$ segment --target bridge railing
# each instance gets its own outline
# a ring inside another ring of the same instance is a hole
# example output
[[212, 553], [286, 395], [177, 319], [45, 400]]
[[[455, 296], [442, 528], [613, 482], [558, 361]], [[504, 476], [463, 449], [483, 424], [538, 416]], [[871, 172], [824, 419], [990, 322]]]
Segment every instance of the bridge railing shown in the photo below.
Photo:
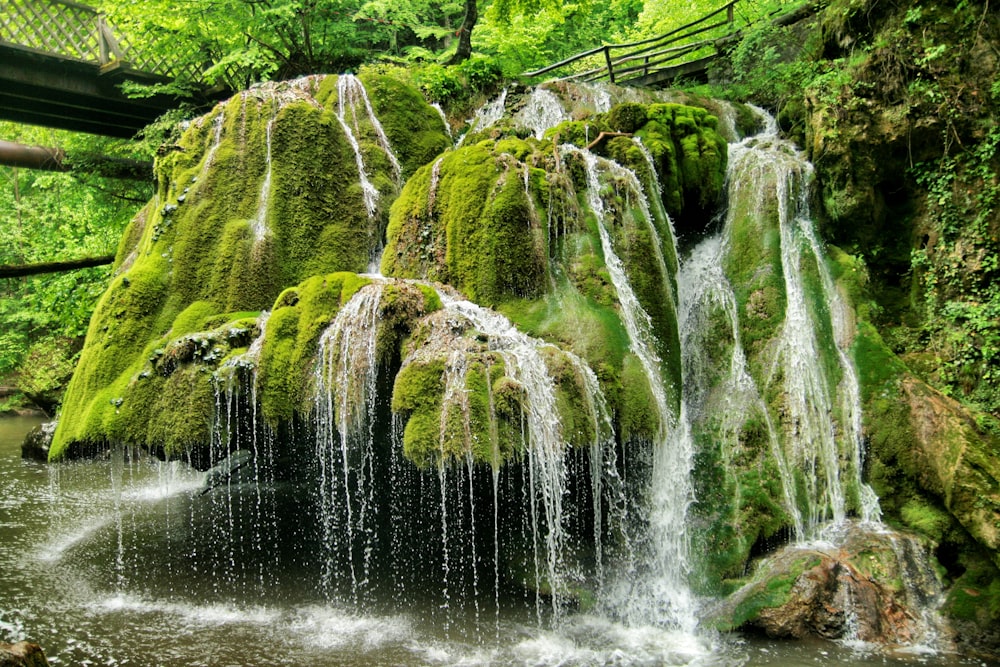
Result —
[[[544, 68], [524, 73], [523, 77], [538, 77], [573, 65], [586, 67], [586, 62], [601, 59], [599, 65], [564, 76], [562, 80], [598, 81], [604, 79], [612, 83], [622, 82], [647, 75], [676, 61], [711, 46], [721, 37], [736, 31], [735, 7], [740, 0], [732, 0], [720, 8], [696, 20], [657, 36], [644, 40], [620, 44], [609, 44], [586, 51]], [[713, 31], [719, 31], [709, 39], [704, 36]], [[703, 38], [691, 41], [695, 37]]]
[[197, 73], [153, 51], [144, 52], [134, 47], [129, 40], [109, 23], [103, 13], [92, 7], [68, 0], [2, 0], [0, 16], [0, 41], [43, 54], [89, 63], [95, 63], [102, 67], [125, 67], [139, 72], [173, 78], [184, 74], [198, 80]]

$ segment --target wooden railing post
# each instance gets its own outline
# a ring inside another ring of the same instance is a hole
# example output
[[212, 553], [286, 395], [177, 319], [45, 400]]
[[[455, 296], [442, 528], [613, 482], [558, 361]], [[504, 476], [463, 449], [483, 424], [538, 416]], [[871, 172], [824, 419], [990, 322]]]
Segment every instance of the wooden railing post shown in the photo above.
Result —
[[95, 17], [96, 28], [99, 47], [99, 63], [102, 67], [110, 62], [110, 51], [106, 38], [105, 40], [104, 21], [104, 16], [98, 13]]
[[604, 52], [608, 70], [609, 79], [610, 83], [615, 84], [615, 79], [613, 70], [613, 66], [610, 54], [610, 49], [609, 45], [604, 47]]
[[107, 23], [103, 14], [97, 14], [98, 39], [100, 46], [100, 64], [102, 67], [111, 63], [113, 55], [119, 66], [125, 64], [125, 59], [124, 54], [111, 28]]
[[731, 25], [734, 21], [734, 8], [736, 3], [734, 1], [729, 4], [727, 8], [727, 20]]

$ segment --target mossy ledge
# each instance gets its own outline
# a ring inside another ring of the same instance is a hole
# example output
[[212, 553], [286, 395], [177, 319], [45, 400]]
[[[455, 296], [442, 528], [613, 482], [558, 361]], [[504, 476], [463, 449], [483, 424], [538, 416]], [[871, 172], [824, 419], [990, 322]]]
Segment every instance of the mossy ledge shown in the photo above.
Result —
[[[363, 272], [381, 245], [386, 212], [398, 192], [400, 177], [364, 105], [345, 100], [351, 131], [360, 148], [360, 161], [339, 119], [341, 77], [312, 76], [294, 81], [257, 86], [235, 96], [189, 125], [175, 145], [164, 147], [156, 165], [157, 194], [130, 225], [118, 250], [116, 276], [95, 310], [79, 365], [69, 385], [49, 458], [106, 448], [116, 442], [147, 445], [174, 453], [205, 440], [209, 421], [201, 419], [206, 407], [191, 408], [202, 399], [210, 406], [210, 373], [196, 374], [185, 364], [170, 374], [169, 384], [155, 389], [178, 400], [154, 413], [136, 400], [138, 393], [155, 390], [137, 381], [156, 352], [192, 331], [209, 331], [204, 322], [236, 312], [257, 312], [271, 307], [283, 289], [338, 271]], [[371, 97], [389, 142], [397, 141], [410, 151], [400, 166], [405, 174], [449, 142], [441, 117], [412, 90], [373, 75]], [[368, 179], [380, 192], [374, 212], [367, 209], [358, 165], [363, 163]], [[268, 405], [269, 415], [287, 414], [287, 408]], [[153, 424], [168, 418], [164, 413], [174, 415], [176, 424]], [[273, 325], [283, 327], [282, 314]]]

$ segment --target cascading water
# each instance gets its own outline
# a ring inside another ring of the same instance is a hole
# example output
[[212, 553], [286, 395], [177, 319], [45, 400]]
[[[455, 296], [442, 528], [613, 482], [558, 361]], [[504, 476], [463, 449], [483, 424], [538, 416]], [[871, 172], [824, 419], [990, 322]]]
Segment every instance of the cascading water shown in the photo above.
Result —
[[[440, 287], [377, 276], [340, 305], [333, 322], [312, 322], [319, 343], [311, 378], [311, 411], [273, 433], [260, 415], [256, 374], [268, 325], [267, 312], [258, 319], [259, 335], [217, 371], [209, 473], [170, 483], [160, 515], [130, 506], [129, 484], [144, 473], [122, 452], [111, 462], [114, 599], [100, 607], [159, 618], [164, 627], [231, 626], [205, 635], [225, 648], [245, 643], [247, 631], [295, 654], [291, 659], [325, 665], [323, 651], [339, 650], [366, 664], [697, 664], [706, 642], [696, 631], [696, 604], [688, 582], [693, 567], [689, 531], [693, 461], [698, 430], [710, 421], [718, 440], [737, 446], [747, 417], [763, 424], [791, 528], [800, 541], [830, 537], [823, 524], [843, 527], [849, 514], [877, 522], [878, 501], [861, 479], [861, 415], [857, 377], [849, 361], [849, 310], [830, 275], [805, 202], [810, 169], [790, 145], [777, 139], [772, 123], [770, 132], [730, 147], [730, 202], [777, 202], [780, 275], [788, 303], [772, 349], [760, 352], [742, 329], [740, 301], [724, 267], [733, 254], [733, 211], [723, 234], [704, 240], [682, 264], [674, 289], [671, 246], [677, 246], [657, 186], [616, 163], [568, 146], [558, 150], [583, 164], [588, 189], [579, 200], [616, 297], [611, 297], [656, 412], [650, 471], [633, 473], [631, 444], [619, 442], [603, 382], [581, 358], [519, 331], [508, 319]], [[629, 272], [619, 225], [633, 225], [651, 240], [649, 265], [677, 314], [683, 387], [670, 386], [665, 339]], [[359, 80], [346, 75], [338, 81], [338, 121], [351, 144], [369, 218], [379, 214], [379, 194], [367, 179], [362, 143], [377, 144], [399, 168]], [[442, 403], [429, 429], [434, 446], [423, 462], [404, 449], [410, 415], [395, 411], [392, 372], [421, 364], [441, 366], [429, 393]], [[399, 289], [418, 289], [430, 300], [434, 289], [442, 307], [419, 317], [423, 329], [389, 332]], [[551, 91], [535, 92], [519, 122], [537, 137], [566, 115]], [[511, 159], [495, 165], [522, 180], [532, 218], [545, 219], [529, 163]], [[88, 535], [104, 530], [104, 524], [88, 525], [52, 553], [52, 561], [87, 550]], [[577, 385], [579, 418], [570, 432], [560, 413], [568, 376]], [[426, 209], [432, 217], [446, 167], [441, 157], [431, 163]], [[150, 564], [162, 564], [169, 581], [132, 595]], [[504, 112], [505, 94], [479, 114], [478, 130], [498, 121]], [[167, 524], [161, 541], [144, 546], [141, 535], [143, 522]], [[382, 346], [387, 332], [404, 337], [399, 358], [386, 359]], [[900, 562], [914, 560], [915, 542], [893, 542]], [[219, 119], [202, 165], [207, 170], [222, 136]], [[606, 89], [594, 88], [592, 103], [604, 112], [611, 103]], [[265, 175], [257, 218], [266, 216], [269, 176]], [[188, 605], [204, 589], [213, 604]], [[519, 408], [507, 423], [497, 415], [514, 404]], [[743, 205], [738, 214], [764, 216], [764, 211]], [[656, 169], [647, 149], [637, 140], [653, 176]], [[173, 577], [191, 570], [191, 580], [175, 586]], [[559, 240], [549, 211], [548, 241]], [[422, 618], [396, 618], [402, 608]], [[788, 412], [771, 404], [780, 393]], [[273, 116], [267, 126], [268, 164]]]
[[374, 538], [373, 522], [376, 511], [374, 478], [376, 386], [378, 367], [376, 356], [376, 337], [382, 285], [377, 282], [361, 289], [338, 313], [336, 318], [320, 338], [315, 372], [314, 425], [316, 433], [316, 457], [319, 467], [319, 519], [325, 563], [322, 585], [328, 592], [334, 589], [337, 577], [349, 577], [351, 595], [357, 601], [360, 588], [367, 584]]
[[624, 174], [639, 205], [640, 213], [654, 240], [656, 259], [665, 281], [668, 274], [657, 232], [644, 195], [633, 173], [590, 153], [566, 146], [563, 151], [580, 155], [586, 165], [588, 186], [587, 197], [589, 207], [596, 217], [604, 259], [617, 294], [621, 317], [629, 336], [632, 351], [640, 361], [657, 410], [659, 425], [654, 447], [649, 514], [648, 571], [630, 574], [627, 581], [620, 581], [611, 606], [633, 623], [665, 624], [687, 631], [693, 631], [697, 623], [694, 613], [694, 604], [687, 582], [689, 563], [686, 519], [687, 509], [694, 497], [690, 482], [690, 474], [693, 449], [685, 413], [674, 414], [666, 392], [666, 382], [651, 319], [637, 297], [621, 260], [617, 255], [608, 227], [606, 207], [602, 199], [602, 169], [620, 177]]
[[[347, 593], [355, 603], [373, 602], [377, 597], [376, 569], [389, 568], [396, 582], [391, 597], [401, 600], [432, 583], [435, 569], [443, 625], [447, 629], [465, 606], [478, 618], [483, 611], [482, 594], [492, 586], [494, 617], [499, 619], [500, 599], [510, 585], [501, 575], [501, 561], [520, 560], [527, 552], [524, 573], [539, 618], [560, 618], [583, 574], [572, 556], [579, 540], [593, 540], [595, 559], [592, 569], [600, 580], [604, 556], [601, 540], [605, 525], [623, 523], [626, 503], [617, 463], [613, 428], [597, 378], [581, 359], [520, 333], [505, 317], [445, 292], [439, 294], [448, 328], [473, 329], [483, 344], [435, 335], [428, 349], [418, 348], [401, 362], [403, 370], [445, 349], [442, 405], [438, 425], [439, 461], [422, 470], [403, 458], [400, 428], [393, 419], [388, 448], [384, 430], [376, 425], [385, 408], [376, 401], [379, 384], [378, 342], [381, 296], [388, 283], [380, 280], [361, 289], [343, 306], [320, 340], [314, 379], [313, 427], [316, 434], [320, 541], [325, 563], [321, 585], [331, 599]], [[490, 367], [502, 368], [508, 384], [524, 394], [520, 431], [525, 446], [516, 463], [501, 463], [492, 390], [490, 396], [492, 464], [484, 466], [473, 461], [472, 406], [469, 401], [472, 364], [490, 376]], [[560, 424], [555, 384], [545, 357], [557, 353], [567, 359], [579, 384], [594, 435], [586, 452], [575, 457], [589, 460], [588, 490], [590, 509], [566, 505], [574, 455]], [[423, 547], [401, 568], [400, 555], [412, 550], [416, 539]], [[593, 519], [586, 523], [577, 516], [590, 512]], [[586, 526], [590, 536], [575, 534]], [[437, 544], [427, 540], [437, 533]]]
[[[784, 443], [778, 468], [794, 479], [783, 479], [786, 497], [796, 499], [787, 509], [794, 516], [801, 512], [795, 523], [799, 540], [811, 537], [815, 529], [830, 520], [835, 526], [846, 519], [849, 502], [844, 488], [853, 488], [857, 498], [853, 503], [863, 520], [878, 520], [878, 509], [874, 493], [861, 481], [860, 393], [855, 372], [846, 351], [849, 342], [844, 303], [837, 292], [812, 225], [808, 204], [812, 167], [791, 144], [778, 138], [775, 121], [766, 117], [766, 130], [760, 135], [730, 146], [730, 202], [744, 202], [745, 209], [739, 212], [731, 207], [726, 229], [733, 227], [735, 214], [751, 215], [763, 220], [771, 204], [776, 208], [785, 299], [785, 317], [765, 382], [781, 381], [788, 413], [781, 427]], [[831, 346], [836, 358], [832, 364], [824, 364], [824, 350]], [[831, 330], [830, 343], [824, 348], [824, 326]], [[818, 275], [818, 285], [810, 284], [810, 274]], [[803, 491], [797, 492], [788, 486], [796, 481]], [[811, 294], [820, 297], [820, 306], [814, 305]]]
[[352, 88], [351, 79], [343, 75], [338, 81], [338, 92], [339, 96], [338, 109], [336, 116], [353, 150], [365, 205], [369, 218], [375, 215], [379, 198], [379, 193], [377, 189], [368, 178], [360, 145], [353, 129], [346, 119], [346, 110], [350, 108], [350, 99], [349, 92]]
[[546, 130], [557, 125], [562, 122], [570, 119], [556, 95], [547, 89], [536, 87], [529, 96], [524, 106], [515, 118], [516, 122], [525, 127], [530, 129], [537, 140], [542, 138]]
[[501, 119], [504, 114], [508, 90], [505, 88], [496, 99], [489, 102], [478, 109], [474, 117], [468, 121], [469, 127], [466, 132], [460, 136], [456, 144], [456, 148], [461, 146], [468, 135], [474, 132], [480, 131], [493, 125]]
[[[360, 130], [359, 123], [359, 105], [363, 107], [364, 116], [371, 125], [375, 133], [379, 145], [389, 161], [398, 185], [401, 177], [402, 167], [392, 148], [380, 121], [375, 113], [366, 89], [359, 78], [350, 74], [342, 74], [338, 79], [338, 116], [343, 123], [353, 126], [353, 136], [357, 136]], [[350, 111], [351, 123], [347, 123], [347, 115]]]
[[[740, 334], [738, 306], [732, 287], [722, 268], [726, 244], [720, 233], [712, 236], [697, 245], [681, 265], [678, 277], [679, 308], [678, 323], [683, 354], [683, 400], [689, 419], [695, 422], [714, 419], [719, 421], [718, 433], [726, 444], [721, 450], [727, 455], [736, 449], [741, 429], [748, 415], [755, 415], [764, 421], [771, 453], [780, 474], [784, 501], [796, 535], [804, 535], [805, 526], [794, 497], [794, 479], [782, 451], [778, 434], [755, 381], [749, 372]], [[732, 347], [722, 379], [713, 378], [712, 340], [719, 338], [718, 322], [712, 318], [719, 314], [723, 316]]]

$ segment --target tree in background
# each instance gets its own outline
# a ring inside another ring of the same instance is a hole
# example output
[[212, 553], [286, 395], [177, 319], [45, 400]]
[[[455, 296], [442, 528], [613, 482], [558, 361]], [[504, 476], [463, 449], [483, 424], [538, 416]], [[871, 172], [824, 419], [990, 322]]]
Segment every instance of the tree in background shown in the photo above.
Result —
[[[76, 164], [80, 168], [65, 174], [0, 166], [0, 265], [55, 261], [115, 253], [124, 226], [153, 193], [152, 182], [112, 180], [88, 173], [86, 164]], [[59, 392], [71, 372], [95, 303], [107, 285], [109, 270], [106, 266], [77, 271], [0, 280], [0, 384], [17, 386], [35, 404], [49, 412], [58, 400]], [[99, 154], [142, 159], [148, 157], [134, 152], [137, 144], [10, 123], [0, 123], [0, 138], [8, 141], [65, 148], [70, 163], [74, 155]]]

